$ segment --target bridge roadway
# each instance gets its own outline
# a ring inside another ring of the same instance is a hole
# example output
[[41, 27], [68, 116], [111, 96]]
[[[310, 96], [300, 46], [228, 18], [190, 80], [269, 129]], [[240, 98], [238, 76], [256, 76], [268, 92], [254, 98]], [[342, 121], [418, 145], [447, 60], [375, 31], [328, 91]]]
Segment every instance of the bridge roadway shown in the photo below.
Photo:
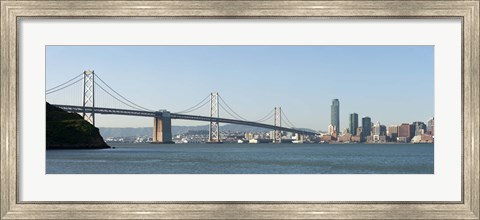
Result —
[[[170, 113], [170, 118], [174, 119], [204, 121], [210, 122], [215, 121], [222, 123], [237, 124], [249, 126], [258, 127], [275, 130], [278, 130], [306, 135], [317, 135], [317, 133], [292, 128], [282, 127], [266, 124], [256, 122], [239, 120], [223, 118], [214, 118], [206, 116], [201, 116], [182, 114], [174, 113]], [[131, 116], [150, 117], [156, 117], [159, 112], [134, 110], [120, 109], [97, 107], [95, 107], [95, 113], [102, 114], [125, 115]], [[57, 107], [69, 112], [73, 112], [82, 113], [84, 110], [84, 106], [59, 105], [53, 104]], [[85, 110], [90, 111], [92, 111], [92, 107], [85, 107]]]

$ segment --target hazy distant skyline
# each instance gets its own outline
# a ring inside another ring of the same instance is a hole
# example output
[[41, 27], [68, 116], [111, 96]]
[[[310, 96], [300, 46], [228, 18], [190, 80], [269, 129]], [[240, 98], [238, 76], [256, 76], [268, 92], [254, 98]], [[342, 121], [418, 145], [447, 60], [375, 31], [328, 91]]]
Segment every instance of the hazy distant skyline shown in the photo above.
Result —
[[[72, 78], [87, 69], [92, 69], [105, 81], [122, 95], [140, 105], [150, 109], [166, 109], [172, 112], [184, 110], [196, 104], [212, 92], [218, 92], [235, 111], [243, 117], [253, 121], [263, 117], [276, 106], [280, 106], [295, 126], [325, 131], [330, 123], [330, 107], [333, 99], [340, 99], [340, 124], [341, 130], [348, 127], [349, 114], [354, 112], [359, 114], [359, 118], [367, 116], [386, 125], [417, 121], [425, 121], [434, 116], [434, 46], [429, 46], [46, 46], [46, 89], [51, 88]], [[96, 114], [96, 127], [152, 127], [152, 119], [127, 116], [107, 116]], [[173, 125], [197, 125], [208, 124], [204, 122], [173, 120]], [[208, 106], [192, 114], [209, 115]], [[47, 101], [57, 101], [55, 97], [47, 96]], [[221, 111], [219, 117], [230, 117]]]

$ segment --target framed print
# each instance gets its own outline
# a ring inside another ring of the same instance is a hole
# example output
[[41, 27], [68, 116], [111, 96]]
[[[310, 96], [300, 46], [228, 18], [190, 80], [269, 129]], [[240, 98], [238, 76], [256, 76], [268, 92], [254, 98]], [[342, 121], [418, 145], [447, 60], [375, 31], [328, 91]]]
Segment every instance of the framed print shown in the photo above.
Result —
[[1, 6], [1, 219], [158, 219], [167, 218], [198, 219], [346, 218], [371, 219], [479, 219], [479, 1], [82, 1], [2, 1]]

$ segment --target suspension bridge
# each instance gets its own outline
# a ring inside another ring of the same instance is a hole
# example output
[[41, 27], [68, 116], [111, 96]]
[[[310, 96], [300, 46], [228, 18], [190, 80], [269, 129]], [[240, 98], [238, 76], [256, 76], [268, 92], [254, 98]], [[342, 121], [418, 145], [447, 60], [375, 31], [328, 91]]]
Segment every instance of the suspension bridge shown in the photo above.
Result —
[[[211, 93], [201, 101], [195, 105], [189, 108], [179, 112], [170, 112], [166, 110], [152, 110], [139, 105], [126, 98], [115, 90], [93, 71], [87, 70], [67, 81], [56, 86], [46, 90], [47, 102], [66, 111], [81, 114], [85, 120], [95, 125], [95, 114], [117, 115], [121, 115], [153, 118], [153, 132], [152, 139], [153, 143], [172, 143], [171, 120], [188, 120], [209, 122], [209, 133], [208, 142], [213, 143], [220, 143], [219, 123], [223, 123], [236, 124], [269, 129], [273, 130], [272, 143], [281, 143], [282, 139], [282, 131], [295, 133], [297, 138], [303, 138], [304, 135], [317, 135], [317, 133], [295, 128], [294, 124], [290, 121], [280, 107], [276, 107], [263, 117], [255, 121], [248, 120], [243, 117], [234, 111], [217, 92]], [[209, 116], [204, 116], [193, 114], [206, 105], [210, 104], [209, 112]], [[220, 108], [232, 118], [226, 118], [220, 117]], [[273, 119], [273, 124], [267, 124], [266, 122]], [[78, 97], [82, 100], [78, 100], [71, 97]], [[282, 120], [286, 126], [282, 126]]]

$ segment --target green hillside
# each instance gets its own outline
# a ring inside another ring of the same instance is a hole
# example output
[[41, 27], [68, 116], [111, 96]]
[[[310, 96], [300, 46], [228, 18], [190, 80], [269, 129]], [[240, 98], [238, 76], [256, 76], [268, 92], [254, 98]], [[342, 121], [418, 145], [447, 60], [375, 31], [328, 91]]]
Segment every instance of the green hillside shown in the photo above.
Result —
[[97, 128], [86, 121], [79, 115], [75, 113], [69, 113], [61, 109], [51, 105], [47, 101], [46, 106], [46, 145], [47, 149], [80, 149], [109, 148], [109, 147], [104, 141]]

